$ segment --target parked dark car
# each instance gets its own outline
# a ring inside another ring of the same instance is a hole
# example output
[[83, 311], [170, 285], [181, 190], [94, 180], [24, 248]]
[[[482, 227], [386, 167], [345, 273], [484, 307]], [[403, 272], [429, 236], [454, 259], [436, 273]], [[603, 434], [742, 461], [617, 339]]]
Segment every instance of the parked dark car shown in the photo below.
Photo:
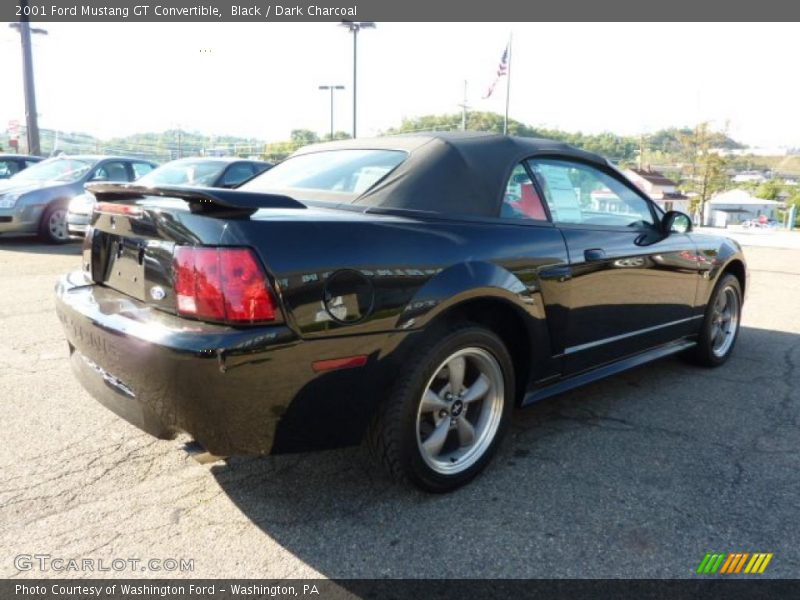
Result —
[[512, 409], [680, 351], [699, 364], [717, 367], [729, 358], [737, 336], [746, 281], [745, 263], [739, 244], [726, 238], [693, 233], [687, 215], [663, 211], [605, 159], [558, 142], [491, 135], [434, 134], [338, 142], [307, 147], [235, 191], [107, 184], [89, 186], [99, 201], [84, 249], [83, 270], [64, 277], [57, 287], [57, 309], [69, 342], [72, 368], [80, 381], [98, 400], [130, 422], [161, 438], [187, 431], [210, 455], [263, 454], [326, 448], [366, 440], [391, 473], [430, 491], [447, 491], [466, 483], [487, 464], [508, 426]]
[[0, 154], [0, 179], [6, 179], [27, 168], [43, 160], [41, 157], [25, 155], [11, 154]]
[[[270, 168], [271, 164], [266, 162], [225, 157], [217, 158], [192, 158], [180, 159], [166, 163], [148, 173], [138, 181], [141, 185], [152, 187], [160, 185], [176, 185], [233, 188], [256, 175]], [[84, 237], [96, 201], [92, 193], [87, 191], [73, 199], [69, 206], [67, 218], [69, 234], [74, 237]]]
[[43, 161], [18, 173], [6, 180], [0, 181], [0, 233], [38, 233], [43, 240], [52, 243], [63, 243], [69, 240], [67, 225], [67, 211], [70, 200], [83, 192], [84, 184], [91, 181], [98, 182], [103, 181], [130, 182], [153, 168], [155, 163], [134, 158], [97, 156], [71, 156], [62, 155]]

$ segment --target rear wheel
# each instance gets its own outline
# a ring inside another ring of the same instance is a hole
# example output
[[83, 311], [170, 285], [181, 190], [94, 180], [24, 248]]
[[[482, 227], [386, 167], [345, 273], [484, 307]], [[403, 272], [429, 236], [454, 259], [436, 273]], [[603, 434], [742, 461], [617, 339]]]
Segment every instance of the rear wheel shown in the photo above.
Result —
[[408, 481], [427, 491], [446, 492], [457, 488], [474, 478], [489, 462], [507, 427], [514, 397], [514, 378], [512, 361], [502, 341], [491, 331], [476, 325], [465, 324], [452, 330], [417, 354], [400, 376], [392, 394], [382, 407], [371, 427], [369, 439], [372, 450], [395, 478]]
[[707, 306], [701, 331], [697, 346], [687, 356], [694, 362], [703, 366], [714, 367], [721, 365], [730, 357], [738, 335], [741, 316], [742, 300], [741, 286], [738, 279], [730, 274], [725, 274], [719, 280]]
[[45, 210], [42, 216], [39, 229], [39, 234], [43, 241], [53, 244], [62, 244], [70, 241], [67, 225], [67, 205], [62, 202], [56, 202], [49, 205]]

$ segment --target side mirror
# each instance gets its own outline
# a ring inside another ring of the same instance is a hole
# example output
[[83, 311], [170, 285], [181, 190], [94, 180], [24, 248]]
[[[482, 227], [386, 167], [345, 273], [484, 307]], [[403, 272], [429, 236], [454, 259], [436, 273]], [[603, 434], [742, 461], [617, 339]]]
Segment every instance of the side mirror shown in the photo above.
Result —
[[663, 218], [663, 229], [665, 233], [686, 233], [692, 231], [692, 222], [689, 216], [679, 211], [668, 211]]

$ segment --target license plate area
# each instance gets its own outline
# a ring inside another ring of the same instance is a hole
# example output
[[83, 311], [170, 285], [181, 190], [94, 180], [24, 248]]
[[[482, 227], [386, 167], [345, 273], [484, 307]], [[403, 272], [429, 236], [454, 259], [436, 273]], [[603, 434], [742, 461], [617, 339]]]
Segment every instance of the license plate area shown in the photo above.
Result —
[[116, 290], [140, 300], [145, 300], [145, 257], [146, 245], [144, 241], [111, 234], [105, 233], [101, 251], [105, 256], [105, 267], [103, 275], [99, 281]]

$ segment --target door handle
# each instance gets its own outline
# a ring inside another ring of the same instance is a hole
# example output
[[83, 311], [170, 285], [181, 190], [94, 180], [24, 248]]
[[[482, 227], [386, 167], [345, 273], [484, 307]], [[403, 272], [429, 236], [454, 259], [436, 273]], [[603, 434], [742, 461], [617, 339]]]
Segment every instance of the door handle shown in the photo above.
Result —
[[598, 248], [592, 249], [586, 249], [584, 252], [584, 257], [586, 261], [593, 261], [604, 260], [606, 257], [605, 250]]

